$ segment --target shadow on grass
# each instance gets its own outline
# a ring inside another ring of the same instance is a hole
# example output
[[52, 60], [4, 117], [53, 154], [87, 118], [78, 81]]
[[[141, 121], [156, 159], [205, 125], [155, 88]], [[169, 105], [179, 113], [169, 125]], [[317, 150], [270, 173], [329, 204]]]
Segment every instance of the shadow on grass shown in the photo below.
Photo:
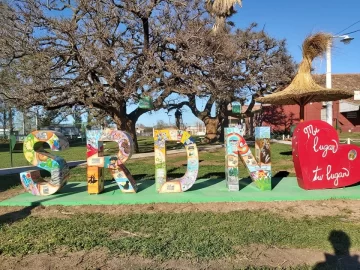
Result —
[[27, 217], [31, 214], [31, 210], [33, 209], [38, 205], [32, 205], [30, 206], [24, 207], [23, 209], [16, 211], [15, 211], [1, 215], [0, 216], [0, 226], [7, 224], [9, 225], [15, 222], [23, 219]]
[[33, 209], [38, 206], [43, 205], [44, 202], [74, 194], [86, 191], [88, 187], [84, 186], [76, 186], [79, 184], [75, 183], [68, 183], [70, 184], [65, 185], [59, 192], [53, 195], [45, 196], [34, 196], [35, 201], [29, 202], [28, 203], [29, 205], [24, 207], [23, 209], [4, 214], [0, 216], [0, 225], [9, 224], [11, 224], [15, 222], [23, 219], [27, 217], [31, 214], [32, 209]]
[[224, 179], [218, 178], [215, 178], [200, 182], [195, 182], [195, 183], [191, 188], [190, 190], [193, 191], [198, 190], [212, 186], [217, 184], [223, 181], [224, 181]]
[[353, 184], [349, 186], [346, 187], [352, 187], [359, 186], [360, 184], [360, 182]]
[[282, 155], [291, 156], [292, 155], [292, 151], [283, 151], [285, 152], [281, 152], [278, 154]]
[[220, 178], [224, 180], [225, 178], [225, 173], [223, 172], [216, 172], [212, 173], [208, 173], [201, 177], [205, 179], [208, 178]]
[[280, 182], [283, 178], [288, 177], [288, 176], [290, 173], [286, 171], [280, 171], [278, 172], [273, 176], [271, 181], [272, 187], [273, 190]]
[[19, 174], [11, 174], [9, 175], [5, 175], [1, 176], [0, 185], [0, 192], [5, 191], [11, 188], [17, 187], [17, 186], [21, 185], [20, 177]]
[[249, 185], [253, 182], [251, 178], [249, 177], [245, 178], [239, 179], [239, 191], [240, 191], [245, 188], [245, 187]]
[[119, 187], [118, 184], [114, 181], [105, 181], [104, 186], [104, 191], [102, 193], [112, 192], [118, 190], [119, 190], [120, 193]]
[[[153, 185], [154, 185], [155, 181], [156, 180], [149, 179], [151, 180], [143, 179], [143, 178], [150, 175], [144, 174], [139, 174], [133, 176], [136, 182], [138, 188], [137, 193], [138, 193], [148, 188]], [[110, 180], [112, 181], [107, 180], [104, 185], [104, 189], [103, 193], [117, 191], [121, 192], [119, 187], [115, 180]]]
[[349, 236], [345, 232], [341, 230], [332, 230], [329, 235], [328, 239], [332, 246], [334, 251], [334, 254], [325, 253], [325, 261], [317, 263], [312, 270], [338, 269], [360, 269], [359, 255], [355, 255], [351, 256], [350, 254], [351, 240]]
[[[182, 167], [187, 167], [188, 164], [186, 163], [181, 164]], [[199, 163], [203, 162], [205, 160], [199, 160]], [[177, 169], [177, 168], [176, 167], [176, 169]]]
[[[273, 189], [279, 184], [281, 180], [289, 175], [289, 172], [285, 171], [280, 171], [274, 175], [271, 180], [272, 189]], [[251, 184], [253, 182], [251, 178], [249, 177], [245, 178], [243, 178], [239, 180], [239, 191], [243, 189], [247, 186]]]
[[[0, 192], [21, 185], [20, 177], [20, 173], [13, 173], [11, 174], [5, 174], [0, 176]], [[43, 178], [50, 178], [51, 176], [50, 172], [47, 171], [42, 169], [37, 168], [35, 169], [40, 171], [40, 176]], [[73, 162], [73, 165], [69, 166], [71, 170], [77, 168], [81, 168], [76, 166], [78, 166], [78, 165], [82, 163], [83, 162]], [[28, 171], [25, 169], [23, 170], [20, 171], [23, 172]], [[71, 172], [70, 170], [70, 174], [71, 176]]]
[[155, 180], [142, 180], [144, 181], [140, 181], [136, 182], [138, 183], [138, 192], [140, 192], [154, 185], [155, 184]]
[[[5, 191], [11, 188], [13, 188], [21, 185], [20, 176], [20, 174], [18, 173], [13, 173], [15, 174], [10, 174], [2, 175], [0, 181], [0, 192], [3, 191]], [[40, 173], [41, 177], [49, 177], [51, 176], [50, 173], [44, 170], [40, 170]]]
[[143, 178], [145, 178], [149, 176], [151, 176], [151, 174], [135, 174], [137, 175], [133, 175], [133, 178], [138, 182], [143, 181]]

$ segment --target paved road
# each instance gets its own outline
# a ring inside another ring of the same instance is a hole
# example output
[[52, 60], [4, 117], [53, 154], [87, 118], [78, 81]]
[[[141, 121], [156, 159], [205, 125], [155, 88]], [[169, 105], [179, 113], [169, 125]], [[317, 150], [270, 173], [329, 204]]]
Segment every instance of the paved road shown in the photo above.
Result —
[[271, 142], [279, 143], [289, 145], [293, 144], [292, 143], [292, 141], [288, 141], [280, 140], [271, 139]]

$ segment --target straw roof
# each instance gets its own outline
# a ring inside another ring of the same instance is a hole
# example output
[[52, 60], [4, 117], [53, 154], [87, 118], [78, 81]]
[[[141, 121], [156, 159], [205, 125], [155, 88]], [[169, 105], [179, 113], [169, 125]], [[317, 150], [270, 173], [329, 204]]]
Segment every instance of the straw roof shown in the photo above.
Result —
[[292, 105], [296, 104], [300, 105], [304, 105], [310, 102], [314, 102], [333, 101], [351, 97], [353, 95], [353, 91], [342, 89], [328, 89], [317, 84], [314, 80], [311, 74], [311, 65], [313, 60], [324, 53], [328, 45], [330, 44], [332, 36], [330, 34], [322, 33], [318, 33], [305, 39], [302, 47], [303, 53], [303, 58], [295, 77], [289, 86], [283, 90], [261, 98], [257, 98], [256, 101], [262, 103], [267, 103], [279, 105]]
[[207, 0], [206, 3], [208, 9], [211, 13], [216, 15], [217, 16], [231, 16], [234, 12], [233, 8], [236, 3], [238, 3], [241, 7], [242, 5], [242, 0]]
[[[332, 82], [332, 86], [336, 89], [343, 89], [351, 91], [354, 93], [354, 91], [360, 91], [360, 73], [356, 73], [352, 74], [332, 74], [331, 78]], [[324, 86], [326, 85], [326, 75], [324, 74], [314, 74], [313, 77], [314, 79], [319, 85]], [[343, 101], [346, 101], [355, 104], [360, 105], [360, 100], [354, 100], [354, 96]]]
[[215, 15], [215, 23], [213, 27], [213, 31], [216, 33], [218, 30], [223, 28], [224, 27], [226, 18], [229, 17], [235, 13], [234, 5], [238, 3], [241, 7], [242, 5], [242, 0], [206, 0], [206, 7], [208, 11], [209, 12], [213, 15]]

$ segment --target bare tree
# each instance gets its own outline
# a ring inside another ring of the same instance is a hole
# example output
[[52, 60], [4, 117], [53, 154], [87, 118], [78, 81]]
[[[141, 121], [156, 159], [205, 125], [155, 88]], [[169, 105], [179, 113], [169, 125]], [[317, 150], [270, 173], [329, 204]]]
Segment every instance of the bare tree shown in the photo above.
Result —
[[162, 120], [158, 120], [156, 124], [156, 128], [159, 129], [163, 129], [168, 127], [169, 126], [165, 123], [166, 122]]
[[[149, 96], [153, 98], [156, 109], [167, 107], [171, 110], [188, 105], [193, 113], [207, 125], [209, 139], [218, 139], [230, 113], [226, 109], [227, 104], [235, 100], [243, 101], [268, 91], [273, 91], [288, 81], [292, 68], [292, 62], [286, 51], [284, 42], [270, 38], [263, 31], [256, 32], [253, 26], [243, 31], [239, 30], [234, 34], [226, 28], [216, 35], [211, 35], [213, 22], [205, 8], [205, 0], [156, 0], [128, 1], [102, 0], [50, 1], [48, 6], [43, 0], [14, 0], [10, 7], [4, 5], [0, 10], [0, 22], [3, 26], [0, 31], [0, 62], [3, 68], [16, 75], [16, 80], [3, 82], [7, 87], [2, 88], [0, 93], [6, 98], [24, 106], [40, 105], [49, 110], [78, 105], [99, 111], [106, 115], [110, 116], [119, 129], [130, 131], [136, 143], [136, 121], [144, 113], [152, 109], [138, 107], [132, 111], [127, 111], [130, 104], [137, 104], [142, 97]], [[183, 102], [166, 104], [165, 99], [172, 93], [178, 93], [187, 99]], [[204, 110], [199, 110], [196, 104], [196, 97], [208, 99]], [[216, 103], [216, 115], [211, 117], [211, 109]], [[212, 8], [222, 10], [211, 0]], [[228, 0], [223, 10], [231, 6]]]
[[70, 115], [71, 115], [71, 111], [68, 108], [64, 107], [58, 109], [50, 110], [45, 110], [41, 108], [36, 108], [35, 106], [35, 108], [31, 110], [34, 116], [37, 117], [37, 128], [50, 127], [48, 126], [58, 125], [63, 121]]
[[150, 108], [139, 108], [127, 113], [127, 104], [136, 104], [143, 96], [152, 96], [155, 100], [155, 108], [162, 107], [163, 101], [176, 87], [176, 80], [168, 69], [168, 60], [171, 56], [171, 45], [169, 41], [179, 29], [184, 29], [187, 23], [200, 18], [206, 19], [205, 2], [198, 0], [185, 1], [177, 0], [139, 0], [135, 1], [97, 0], [55, 1], [29, 0], [13, 0], [10, 7], [2, 3], [0, 24], [2, 24], [0, 42], [0, 62], [19, 78], [18, 84], [11, 87], [12, 91], [1, 91], [5, 97], [27, 106], [41, 105], [50, 110], [66, 106], [81, 105], [101, 110], [110, 116], [119, 128], [131, 132], [136, 143], [135, 123], [142, 114], [150, 110]]
[[[294, 74], [295, 66], [285, 47], [285, 41], [280, 41], [270, 37], [263, 31], [256, 31], [255, 24], [244, 30], [237, 30], [234, 34], [224, 32], [220, 35], [210, 35], [199, 26], [201, 22], [196, 25], [191, 25], [184, 31], [174, 37], [173, 43], [177, 45], [174, 61], [181, 62], [181, 66], [174, 64], [171, 72], [176, 75], [183, 88], [179, 93], [187, 95], [187, 100], [182, 102], [175, 102], [168, 106], [173, 109], [187, 105], [196, 116], [205, 123], [207, 132], [206, 136], [209, 141], [216, 140], [223, 137], [223, 127], [228, 125], [228, 116], [240, 117], [227, 110], [228, 104], [234, 101], [239, 101], [244, 104], [246, 100], [250, 103], [247, 110], [243, 116], [250, 116], [256, 97], [284, 88], [291, 80]], [[200, 110], [196, 100], [198, 96], [206, 100], [204, 110]], [[210, 114], [215, 105], [215, 116]]]
[[[13, 134], [14, 124], [14, 117], [16, 108], [15, 104], [10, 101], [0, 97], [0, 125], [2, 126], [3, 130], [3, 134], [4, 138], [6, 135], [6, 131], [9, 127], [9, 134]], [[10, 74], [4, 70], [0, 70], [0, 89], [6, 89], [7, 85], [3, 82], [8, 82], [14, 80], [14, 75]]]

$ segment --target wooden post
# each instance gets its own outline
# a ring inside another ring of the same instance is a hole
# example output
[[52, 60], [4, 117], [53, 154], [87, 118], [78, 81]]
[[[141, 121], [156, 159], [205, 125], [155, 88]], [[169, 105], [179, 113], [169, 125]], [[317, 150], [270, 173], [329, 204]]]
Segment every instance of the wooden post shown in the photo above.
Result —
[[305, 106], [304, 105], [300, 105], [300, 122], [304, 121], [304, 112]]

